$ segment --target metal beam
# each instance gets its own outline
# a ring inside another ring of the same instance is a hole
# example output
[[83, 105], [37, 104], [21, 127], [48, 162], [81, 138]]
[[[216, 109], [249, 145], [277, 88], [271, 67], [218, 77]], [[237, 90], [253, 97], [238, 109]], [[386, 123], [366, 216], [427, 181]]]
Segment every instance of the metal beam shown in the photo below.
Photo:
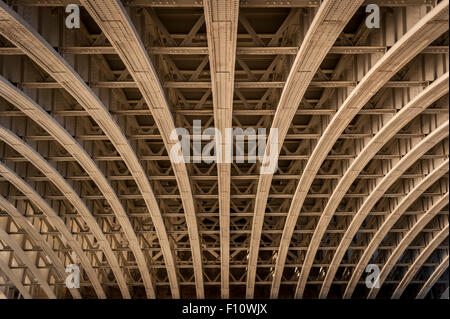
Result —
[[[415, 259], [413, 264], [409, 267], [407, 271], [402, 278], [402, 279], [396, 288], [391, 298], [394, 299], [399, 299], [415, 275], [420, 269], [425, 261], [426, 261], [436, 248], [438, 246], [449, 236], [449, 225], [447, 224], [429, 243], [426, 248], [425, 248], [420, 252], [419, 256]], [[448, 254], [447, 256], [447, 266], [448, 264]]]
[[[308, 251], [306, 255], [300, 276], [302, 282], [306, 280], [309, 275], [309, 271], [326, 230], [335, 212], [341, 201], [353, 183], [358, 177], [364, 168], [369, 162], [388, 141], [404, 126], [439, 98], [448, 93], [449, 73], [447, 72], [436, 80], [429, 86], [405, 105], [398, 113], [389, 120], [365, 146], [351, 163], [343, 176], [339, 181], [327, 203], [322, 215], [317, 224], [315, 232], [311, 239]], [[274, 279], [271, 292], [271, 298], [277, 298], [281, 280], [282, 272], [286, 258], [287, 250], [280, 246], [279, 253], [277, 260], [278, 267], [275, 268]]]
[[[269, 1], [265, 0], [241, 0], [239, 6], [242, 8], [290, 8], [313, 7], [317, 7], [321, 4], [319, 0], [291, 0], [287, 1], [281, 0], [273, 0]], [[142, 0], [124, 0], [123, 3], [125, 7], [145, 7], [178, 8], [189, 8], [202, 7], [202, 1], [194, 0], [178, 0], [164, 1]], [[435, 0], [367, 0], [363, 3], [366, 5], [371, 4], [376, 4], [379, 6], [395, 7], [416, 6], [431, 6], [435, 4]], [[83, 4], [78, 0], [12, 0], [10, 5], [27, 6], [40, 6], [44, 7], [49, 6], [66, 6], [69, 4]]]
[[125, 278], [122, 272], [117, 258], [113, 252], [110, 244], [105, 235], [102, 231], [89, 209], [72, 187], [56, 169], [37, 152], [12, 132], [0, 125], [0, 140], [2, 140], [23, 156], [45, 175], [49, 178], [52, 182], [75, 208], [82, 217], [93, 234], [96, 238], [98, 243], [102, 249], [109, 264], [117, 280], [120, 289], [124, 298], [131, 298], [128, 289]]
[[[97, 165], [92, 158], [83, 148], [60, 124], [35, 102], [21, 91], [16, 88], [4, 78], [0, 75], [0, 95], [17, 108], [23, 112], [33, 120], [44, 130], [64, 147], [66, 151], [70, 154], [87, 173], [97, 186], [115, 214], [120, 225], [128, 241], [143, 279], [144, 286], [150, 298], [156, 298], [155, 292], [149, 271], [148, 272], [147, 261], [140, 248], [139, 241], [129, 220], [127, 214], [115, 192]], [[101, 288], [97, 286], [98, 292], [103, 295]]]
[[[293, 230], [295, 226], [306, 196], [313, 181], [324, 160], [340, 135], [360, 110], [381, 87], [399, 70], [436, 38], [449, 29], [445, 21], [448, 17], [448, 0], [441, 3], [432, 10], [401, 38], [369, 71], [350, 94], [339, 108], [339, 110], [328, 125], [307, 163], [297, 187], [286, 221], [280, 247], [289, 247]], [[295, 294], [296, 298], [302, 298], [308, 276], [301, 275]]]
[[351, 297], [359, 279], [370, 259], [377, 249], [377, 248], [388, 233], [395, 224], [402, 216], [409, 206], [413, 204], [429, 187], [443, 176], [449, 169], [449, 160], [447, 159], [439, 165], [423, 179], [418, 182], [416, 186], [409, 191], [399, 202], [393, 211], [392, 214], [387, 217], [372, 238], [366, 249], [364, 251], [359, 261], [357, 266], [353, 269], [352, 276], [348, 284], [343, 296], [344, 299], [348, 299]]
[[[23, 19], [3, 2], [0, 2], [0, 33], [21, 49], [47, 72], [72, 95], [97, 123], [105, 133], [121, 155], [131, 174], [135, 177], [135, 181], [144, 198], [154, 225], [158, 232], [158, 238], [165, 252], [170, 250], [169, 240], [165, 232], [165, 227], [153, 191], [141, 165], [129, 143], [117, 123], [100, 100], [66, 61], [52, 49], [45, 39], [29, 27]], [[118, 267], [111, 267], [115, 273], [124, 298], [130, 297], [124, 278]], [[169, 268], [174, 268], [172, 253], [163, 255]], [[174, 291], [178, 290], [177, 280], [169, 272], [169, 279]]]
[[443, 139], [448, 136], [449, 121], [446, 121], [415, 146], [399, 161], [392, 168], [376, 186], [361, 206], [352, 220], [333, 257], [330, 268], [328, 270], [319, 295], [320, 298], [326, 298], [332, 282], [343, 257], [353, 238], [360, 228], [366, 217], [372, 208], [388, 188], [391, 185], [396, 181], [398, 177], [420, 158], [424, 154]]
[[28, 200], [37, 206], [44, 214], [49, 221], [60, 233], [66, 240], [68, 244], [78, 256], [85, 272], [90, 280], [99, 299], [106, 299], [106, 295], [101, 285], [98, 277], [85, 253], [82, 249], [79, 243], [72, 234], [64, 222], [45, 200], [28, 184], [6, 165], [0, 162], [0, 175], [4, 177], [9, 182], [26, 196]]
[[56, 299], [56, 296], [54, 292], [50, 287], [46, 280], [42, 274], [32, 261], [22, 249], [18, 243], [7, 233], [2, 229], [0, 227], [0, 239], [14, 251], [14, 257], [19, 259], [29, 270], [33, 275], [49, 299]]
[[[175, 158], [179, 145], [178, 136], [173, 136], [175, 126], [169, 106], [152, 63], [128, 15], [120, 1], [101, 2], [86, 0], [81, 0], [83, 4], [115, 48], [130, 73], [152, 113], [153, 118], [157, 125], [167, 151], [170, 155], [172, 168], [175, 174], [185, 214], [194, 264], [194, 272], [196, 284], [197, 297], [200, 299], [204, 298], [203, 276], [201, 246], [201, 239], [199, 235], [194, 202], [189, 177], [185, 163]], [[175, 294], [174, 298], [180, 297]]]
[[14, 286], [20, 293], [25, 299], [32, 299], [32, 297], [29, 291], [23, 284], [16, 274], [9, 267], [5, 261], [1, 258], [0, 259], [0, 271], [11, 281]]
[[416, 297], [416, 299], [424, 299], [425, 297], [444, 272], [449, 266], [449, 257], [448, 254], [436, 268], [430, 276], [427, 281], [423, 286]]
[[232, 136], [227, 136], [226, 129], [232, 127], [233, 98], [234, 90], [234, 77], [236, 50], [239, 7], [239, 0], [229, 1], [224, 5], [222, 0], [204, 0], [204, 9], [207, 32], [209, 57], [214, 114], [215, 129], [219, 132], [222, 138], [216, 146], [216, 152], [218, 152], [219, 160], [217, 164], [220, 225], [221, 295], [224, 300], [229, 298], [230, 225], [230, 195], [231, 173], [231, 164], [224, 159], [231, 150], [231, 142]]
[[[252, 224], [252, 232], [248, 262], [246, 293], [246, 298], [253, 298], [254, 294], [257, 262], [265, 210], [271, 183], [274, 172], [268, 172], [272, 168], [268, 166], [274, 160], [270, 158], [270, 147], [276, 147], [277, 156], [280, 152], [282, 145], [297, 108], [313, 77], [327, 53], [345, 26], [362, 2], [361, 0], [341, 1], [326, 0], [321, 5], [304, 39], [293, 64], [282, 93], [272, 124], [268, 139], [266, 151], [262, 162], [267, 164], [262, 166], [260, 178], [258, 182], [257, 195], [255, 202], [254, 213]], [[277, 132], [277, 141], [274, 134], [275, 128]]]
[[[0, 195], [0, 208], [9, 214], [16, 224], [24, 230], [25, 230], [34, 243], [40, 247], [45, 253], [48, 257], [51, 262], [55, 267], [57, 274], [59, 278], [65, 280], [67, 275], [63, 264], [58, 256], [55, 252], [49, 245], [46, 240], [39, 232], [34, 225], [27, 220], [10, 202]], [[76, 288], [70, 288], [69, 291], [74, 299], [81, 299], [80, 291]], [[2, 169], [3, 163], [0, 163], [0, 172]]]
[[[438, 213], [442, 209], [449, 203], [449, 194], [448, 192], [443, 196], [426, 212], [421, 216], [408, 232], [395, 247], [395, 248], [391, 253], [385, 263], [379, 275], [379, 287], [381, 287], [401, 256], [402, 256], [416, 237], [424, 228]], [[375, 299], [380, 289], [373, 287], [370, 291], [367, 298], [370, 299]]]

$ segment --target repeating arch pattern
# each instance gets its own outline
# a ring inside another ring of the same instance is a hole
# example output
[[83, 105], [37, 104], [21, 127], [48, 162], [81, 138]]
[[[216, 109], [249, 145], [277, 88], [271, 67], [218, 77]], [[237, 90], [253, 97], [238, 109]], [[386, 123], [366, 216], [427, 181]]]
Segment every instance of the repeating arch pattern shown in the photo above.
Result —
[[61, 175], [58, 171], [39, 154], [15, 134], [4, 127], [0, 126], [0, 139], [2, 140], [23, 156], [45, 175], [65, 196], [83, 218], [87, 225], [94, 235], [97, 240], [98, 245], [101, 247], [116, 278], [121, 291], [124, 298], [129, 298], [131, 297], [129, 293], [125, 278], [122, 272], [118, 261], [107, 239], [100, 228], [92, 214], [85, 204], [71, 186]]
[[[137, 84], [148, 106], [157, 125], [164, 143], [169, 154], [172, 154], [172, 147], [178, 142], [178, 138], [170, 135], [176, 128], [160, 83], [149, 57], [132, 23], [120, 1], [101, 2], [100, 1], [81, 1], [111, 42]], [[195, 212], [195, 205], [186, 166], [183, 161], [170, 161], [174, 171], [183, 205], [189, 236], [194, 266], [194, 273], [198, 298], [204, 298], [204, 290], [202, 264], [201, 241], [198, 230], [198, 225]], [[178, 292], [174, 297], [179, 298]]]
[[416, 299], [421, 299], [425, 298], [425, 297], [439, 278], [449, 266], [449, 257], [448, 254], [436, 268], [427, 281], [421, 289], [416, 297]]
[[22, 179], [12, 170], [1, 162], [0, 164], [0, 174], [19, 190], [45, 214], [54, 227], [58, 229], [61, 234], [66, 240], [68, 244], [78, 256], [82, 265], [96, 292], [98, 297], [102, 299], [106, 299], [106, 295], [101, 285], [97, 275], [90, 262], [77, 240], [74, 237], [63, 221], [58, 215], [42, 197], [28, 184]]
[[408, 193], [395, 208], [392, 213], [388, 216], [375, 234], [364, 252], [352, 274], [351, 278], [344, 294], [344, 298], [350, 298], [356, 286], [358, 280], [373, 254], [389, 231], [412, 203], [419, 198], [419, 197], [424, 191], [445, 174], [448, 170], [449, 161], [447, 159], [422, 180], [412, 189]]
[[[268, 169], [264, 169], [264, 163], [258, 183], [252, 226], [247, 277], [247, 298], [253, 298], [260, 241], [266, 206], [273, 174], [269, 171], [270, 159], [270, 147], [278, 146], [277, 154], [279, 153], [282, 145], [298, 106], [302, 99], [307, 87], [325, 56], [362, 1], [336, 1], [330, 0], [322, 3], [300, 47], [282, 92], [272, 124], [268, 139], [269, 146], [266, 150], [263, 161]], [[276, 265], [274, 278], [281, 277], [283, 269]], [[286, 240], [283, 236], [280, 246], [283, 250], [288, 248], [288, 243], [286, 247]], [[274, 129], [277, 129], [277, 140], [275, 140]], [[284, 255], [281, 250], [278, 255]]]
[[[407, 271], [398, 285], [392, 296], [392, 299], [396, 299], [400, 298], [404, 291], [407, 286], [417, 272], [432, 253], [440, 243], [448, 237], [449, 231], [449, 225], [447, 224], [430, 242], [420, 253], [418, 257], [416, 258], [414, 262]], [[447, 263], [448, 261], [448, 255], [447, 258]]]
[[[440, 77], [408, 103], [393, 117], [380, 130], [367, 144], [361, 151], [346, 171], [330, 198], [318, 223], [310, 244], [302, 269], [303, 276], [307, 277], [322, 238], [332, 217], [342, 199], [351, 185], [374, 155], [410, 120], [419, 114], [431, 104], [446, 93], [448, 93], [448, 79], [449, 75], [448, 72]], [[272, 297], [277, 297], [277, 287], [279, 287], [281, 277], [274, 277], [274, 281], [272, 285]], [[284, 269], [284, 262], [285, 258], [279, 257], [280, 269]], [[303, 278], [301, 273], [300, 278]]]
[[17, 256], [24, 265], [28, 268], [35, 278], [38, 283], [45, 293], [50, 299], [56, 299], [56, 296], [54, 292], [50, 287], [46, 280], [38, 269], [16, 241], [2, 229], [0, 229], [0, 239], [14, 251], [15, 256]]
[[9, 267], [6, 263], [5, 261], [0, 258], [0, 269], [5, 276], [13, 283], [16, 288], [25, 299], [30, 299], [32, 298], [29, 291], [24, 286], [21, 281], [16, 275]]
[[[426, 259], [426, 254], [444, 256], [442, 243], [433, 252], [426, 240], [439, 233], [448, 214], [448, 125], [448, 0], [378, 0], [381, 26], [373, 28], [366, 24], [368, 0], [263, 1], [259, 0], [182, 0], [164, 1], [80, 0], [80, 28], [70, 25], [64, 8], [70, 1], [11, 0], [0, 2], [0, 187], [0, 225], [33, 261], [56, 297], [91, 298], [280, 298], [389, 298], [398, 283], [396, 294], [411, 297], [417, 284], [418, 298], [435, 297], [449, 286], [441, 274], [447, 267], [434, 257]], [[0, 265], [1, 298], [45, 298], [43, 286], [10, 246], [2, 245]], [[87, 278], [79, 291], [61, 286], [66, 261], [77, 260]], [[361, 273], [369, 262], [380, 266], [382, 289], [362, 289]], [[187, 145], [188, 136], [191, 162], [180, 161]], [[227, 135], [228, 129], [243, 130], [244, 142], [234, 134]], [[224, 156], [232, 149], [232, 163]], [[270, 135], [261, 137], [260, 127]]]
[[[283, 232], [283, 238], [280, 247], [289, 245], [296, 222], [305, 198], [317, 172], [326, 156], [347, 125], [359, 111], [380, 88], [402, 67], [430, 43], [449, 28], [445, 23], [440, 23], [441, 19], [448, 14], [448, 2], [442, 2], [424, 17], [395, 44], [370, 70], [351, 93], [340, 107], [317, 144], [304, 170], [297, 187], [288, 215]], [[295, 298], [301, 298], [305, 288], [309, 269], [302, 268], [295, 294]]]
[[[420, 232], [431, 220], [436, 214], [448, 204], [449, 200], [449, 193], [441, 198], [420, 218], [402, 239], [399, 243], [395, 249], [390, 255], [380, 273], [379, 278], [379, 282], [380, 288], [400, 257], [405, 251], [410, 244], [414, 239]], [[379, 289], [374, 287], [370, 291], [367, 298], [374, 299], [378, 295]]]
[[[47, 242], [34, 226], [6, 199], [0, 195], [0, 208], [8, 213], [12, 217], [16, 224], [25, 230], [30, 236], [36, 245], [37, 244], [44, 251], [56, 268], [58, 276], [63, 279], [66, 277], [65, 268], [60, 259]], [[72, 295], [76, 300], [81, 298], [79, 291], [75, 288], [68, 289]], [[0, 169], [4, 165], [0, 163]]]
[[[352, 220], [342, 239], [339, 244], [325, 278], [320, 293], [320, 298], [325, 298], [328, 292], [335, 275], [338, 267], [341, 262], [343, 257], [353, 238], [372, 208], [385, 192], [397, 179], [408, 168], [416, 161], [428, 150], [438, 143], [448, 135], [448, 120], [426, 137], [404, 156], [384, 177], [376, 186], [364, 202]], [[445, 165], [441, 165], [440, 170], [436, 170], [436, 174], [445, 169]]]
[[[158, 205], [151, 186], [135, 153], [116, 122], [100, 100], [66, 61], [56, 53], [42, 37], [31, 29], [21, 17], [2, 2], [0, 6], [0, 15], [2, 19], [0, 26], [0, 33], [20, 48], [32, 59], [44, 69], [70, 93], [99, 125], [119, 152], [134, 178], [142, 194], [156, 229], [167, 267], [172, 290], [176, 299], [178, 287], [174, 263], [169, 241]], [[125, 287], [125, 278], [119, 280], [123, 296], [130, 297], [129, 292]], [[149, 286], [149, 276], [144, 276], [143, 280], [147, 280], [147, 286]], [[118, 277], [119, 269], [112, 267]]]
[[[131, 249], [136, 257], [136, 261], [142, 274], [143, 280], [147, 293], [150, 298], [155, 298], [155, 291], [148, 270], [146, 260], [139, 246], [139, 242], [126, 213], [115, 192], [98, 167], [89, 155], [69, 133], [54, 119], [37, 104], [22, 92], [16, 88], [4, 78], [0, 75], [0, 95], [20, 110], [22, 111], [37, 123], [53, 137], [72, 155], [85, 170], [96, 184], [112, 208], [127, 237]], [[100, 287], [97, 283], [96, 287], [101, 291]], [[104, 292], [99, 295], [104, 295]]]

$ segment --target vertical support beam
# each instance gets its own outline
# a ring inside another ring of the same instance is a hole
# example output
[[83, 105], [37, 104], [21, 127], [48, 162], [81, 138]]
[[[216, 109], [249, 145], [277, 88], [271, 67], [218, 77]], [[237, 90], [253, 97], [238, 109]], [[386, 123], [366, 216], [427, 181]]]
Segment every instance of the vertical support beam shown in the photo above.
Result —
[[216, 151], [218, 155], [217, 161], [219, 200], [221, 279], [221, 298], [229, 298], [230, 228], [230, 201], [231, 165], [226, 158], [230, 152], [233, 137], [226, 134], [227, 128], [232, 128], [232, 118], [234, 83], [235, 60], [236, 50], [239, 0], [224, 1], [220, 0], [204, 0], [205, 19], [206, 23], [211, 77], [216, 141]]

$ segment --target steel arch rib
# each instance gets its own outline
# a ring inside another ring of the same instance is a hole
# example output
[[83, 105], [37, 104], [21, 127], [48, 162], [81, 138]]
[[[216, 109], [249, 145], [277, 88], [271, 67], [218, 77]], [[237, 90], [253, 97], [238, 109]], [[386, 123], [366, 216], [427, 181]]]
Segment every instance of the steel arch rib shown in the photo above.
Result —
[[[175, 131], [175, 125], [164, 93], [156, 72], [145, 48], [121, 2], [116, 0], [107, 1], [81, 0], [82, 3], [114, 47], [136, 83], [152, 114], [162, 138], [167, 151], [172, 156], [172, 148], [179, 142], [178, 137], [174, 137], [170, 134]], [[186, 166], [183, 161], [176, 161], [171, 158], [171, 163], [177, 182], [186, 220], [193, 262], [197, 298], [204, 299], [204, 291], [202, 258], [200, 237], [191, 186]]]
[[[156, 298], [155, 292], [148, 269], [145, 257], [140, 247], [138, 239], [123, 207], [115, 192], [97, 165], [79, 143], [52, 117], [34, 101], [23, 92], [15, 87], [8, 81], [4, 77], [0, 76], [0, 95], [38, 124], [42, 129], [46, 131], [58, 141], [76, 160], [87, 173], [100, 190], [111, 207], [128, 241], [135, 258], [143, 279], [144, 286], [149, 297]], [[103, 290], [99, 284], [95, 286], [100, 294], [99, 296], [104, 296]]]
[[31, 259], [27, 255], [16, 241], [2, 229], [0, 227], [0, 239], [10, 247], [13, 251], [16, 258], [20, 259], [23, 264], [28, 268], [35, 278], [49, 299], [56, 299], [56, 296], [51, 288]]
[[[268, 145], [277, 145], [277, 155], [280, 152], [291, 122], [307, 88], [324, 58], [347, 23], [362, 3], [362, 0], [325, 0], [318, 10], [297, 54], [282, 92], [272, 124], [268, 140]], [[273, 173], [265, 170], [271, 163], [268, 146], [265, 153], [257, 188], [252, 226], [247, 276], [246, 293], [246, 298], [253, 298], [254, 294], [256, 273], [258, 256], [265, 211], [271, 184]], [[278, 129], [278, 139], [275, 141], [274, 129]]]
[[[15, 223], [19, 226], [25, 231], [35, 244], [39, 246], [46, 254], [55, 267], [56, 270], [61, 279], [65, 279], [66, 277], [65, 267], [58, 256], [39, 232], [32, 223], [29, 222], [7, 199], [0, 195], [0, 209], [1, 209], [8, 213]], [[82, 299], [78, 289], [74, 288], [70, 288], [69, 290], [74, 299]], [[2, 168], [3, 163], [0, 163], [0, 172]]]
[[32, 297], [29, 292], [25, 287], [20, 280], [16, 275], [2, 259], [0, 257], [0, 271], [10, 280], [25, 299], [32, 299]]
[[[418, 271], [426, 261], [433, 252], [449, 235], [449, 225], [447, 224], [427, 245], [420, 253], [418, 257], [414, 261], [412, 265], [410, 266], [395, 290], [391, 298], [392, 299], [399, 299], [410, 282]], [[448, 261], [448, 255], [447, 257], [447, 263]]]
[[448, 135], [449, 122], [447, 121], [436, 129], [420, 142], [403, 157], [382, 179], [371, 192], [353, 218], [347, 230], [343, 236], [336, 250], [329, 268], [326, 275], [319, 294], [319, 298], [326, 298], [332, 282], [343, 257], [356, 233], [376, 202], [381, 198], [386, 190], [414, 163], [424, 154]]
[[15, 134], [2, 126], [0, 126], [0, 140], [2, 140], [23, 156], [47, 177], [61, 192], [80, 214], [93, 234], [96, 238], [99, 245], [102, 249], [109, 264], [116, 278], [123, 297], [128, 299], [131, 297], [129, 293], [125, 278], [122, 272], [117, 259], [106, 237], [103, 233], [97, 222], [85, 204], [71, 186], [55, 168], [49, 163], [38, 153]]
[[[13, 43], [45, 70], [73, 96], [95, 121], [108, 137], [119, 153], [134, 179], [144, 199], [156, 230], [166, 265], [173, 298], [179, 298], [179, 290], [174, 261], [168, 237], [160, 210], [149, 181], [134, 151], [115, 120], [100, 100], [66, 61], [35, 31], [15, 12], [2, 2], [0, 2], [0, 33]], [[122, 292], [128, 299], [129, 295], [128, 288], [125, 292], [123, 285]]]
[[[448, 192], [443, 196], [421, 217], [401, 240], [398, 244], [385, 263], [379, 275], [379, 284], [380, 288], [389, 274], [396, 264], [398, 260], [403, 254], [410, 244], [429, 222], [448, 204], [449, 200], [449, 194]], [[367, 298], [372, 299], [376, 298], [377, 294], [381, 290], [374, 287], [370, 290]]]
[[449, 266], [449, 257], [448, 254], [436, 268], [430, 276], [429, 278], [421, 289], [416, 297], [416, 299], [424, 299], [436, 282], [442, 275], [444, 272]]
[[22, 179], [12, 170], [0, 161], [0, 175], [2, 176], [19, 190], [35, 205], [45, 214], [50, 222], [61, 234], [66, 240], [68, 244], [78, 256], [85, 272], [90, 280], [97, 295], [100, 299], [106, 299], [106, 295], [94, 270], [88, 258], [77, 241], [69, 230], [64, 222], [45, 200], [27, 183]]
[[[356, 158], [350, 165], [334, 190], [320, 218], [310, 242], [302, 268], [300, 277], [302, 281], [306, 281], [313, 263], [316, 254], [323, 236], [340, 202], [347, 192], [349, 188], [365, 166], [376, 154], [400, 129], [434, 102], [448, 92], [449, 73], [447, 72], [436, 80], [430, 85], [411, 100], [393, 117], [377, 133], [361, 151]], [[278, 275], [273, 278], [271, 297], [276, 298], [278, 294], [282, 276]], [[284, 269], [287, 251], [277, 258], [277, 266], [280, 270]]]
[[[283, 232], [278, 255], [278, 259], [285, 259], [287, 254], [294, 229], [304, 201], [312, 183], [325, 158], [343, 131], [360, 110], [381, 87], [399, 70], [409, 61], [434, 40], [448, 29], [448, 0], [442, 2], [433, 9], [412, 28], [398, 41], [391, 48], [369, 71], [342, 104], [323, 134], [310, 157], [302, 174], [290, 207]], [[295, 294], [295, 298], [302, 298], [307, 279], [306, 271], [302, 268]], [[282, 276], [283, 269], [275, 268], [276, 276]]]
[[404, 213], [422, 194], [428, 188], [448, 171], [449, 160], [447, 159], [416, 185], [398, 204], [390, 215], [386, 218], [373, 237], [364, 251], [357, 265], [354, 269], [350, 280], [347, 285], [343, 298], [348, 299], [351, 297], [360, 277], [375, 251], [376, 251], [380, 244], [388, 233], [398, 220]]
[[203, 3], [207, 33], [212, 89], [215, 128], [220, 133], [221, 139], [219, 143], [216, 147], [220, 148], [219, 152], [219, 159], [217, 164], [218, 178], [219, 204], [220, 242], [221, 274], [221, 294], [222, 298], [229, 298], [229, 270], [230, 248], [230, 200], [231, 164], [226, 161], [225, 157], [227, 153], [226, 142], [226, 129], [232, 127], [232, 117], [234, 86], [235, 56], [236, 50], [238, 17], [239, 7], [239, 0], [228, 1], [225, 3], [220, 0], [205, 0]]

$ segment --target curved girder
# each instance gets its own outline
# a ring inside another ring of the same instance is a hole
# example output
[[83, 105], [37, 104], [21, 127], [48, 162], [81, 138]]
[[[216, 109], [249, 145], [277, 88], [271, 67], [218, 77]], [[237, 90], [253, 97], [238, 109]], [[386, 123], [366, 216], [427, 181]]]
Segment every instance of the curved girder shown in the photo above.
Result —
[[[80, 144], [52, 117], [40, 106], [23, 92], [15, 87], [7, 80], [0, 75], [0, 95], [17, 108], [28, 116], [53, 137], [74, 157], [79, 164], [88, 174], [104, 196], [120, 224], [130, 246], [143, 279], [143, 283], [147, 293], [150, 298], [155, 298], [155, 292], [148, 269], [145, 257], [139, 245], [139, 241], [126, 213], [117, 195], [106, 178], [97, 165]], [[105, 295], [100, 285], [96, 284], [96, 288], [101, 296]]]
[[[270, 157], [270, 147], [277, 147], [277, 155], [279, 154], [291, 123], [309, 84], [326, 55], [345, 26], [362, 3], [362, 0], [324, 0], [316, 14], [299, 49], [282, 92], [271, 127], [264, 157], [258, 182], [252, 225], [248, 263], [246, 294], [246, 298], [253, 298], [254, 293], [257, 263], [265, 212], [273, 175], [271, 171], [274, 159]], [[275, 268], [275, 276], [281, 276], [283, 269]], [[278, 130], [277, 135], [273, 135], [276, 128]]]
[[[385, 124], [360, 152], [353, 162], [350, 165], [334, 190], [320, 218], [310, 242], [302, 268], [301, 277], [302, 282], [307, 279], [316, 254], [327, 228], [339, 204], [354, 181], [367, 164], [376, 154], [400, 129], [434, 102], [448, 92], [449, 77], [449, 73], [447, 72], [436, 80], [430, 85], [411, 100], [393, 117]], [[281, 280], [281, 276], [274, 276], [272, 285], [271, 298], [277, 298]], [[280, 269], [284, 268], [286, 257], [285, 253], [277, 258], [277, 263]]]
[[16, 275], [9, 267], [6, 263], [1, 257], [0, 259], [0, 271], [13, 283], [16, 288], [25, 299], [32, 299], [32, 298], [29, 292], [22, 283], [21, 281]]
[[[386, 54], [374, 65], [345, 100], [327, 127], [314, 149], [304, 169], [295, 192], [286, 220], [279, 249], [278, 258], [286, 258], [294, 229], [304, 201], [319, 169], [331, 149], [344, 130], [361, 109], [390, 78], [434, 40], [448, 29], [448, 0], [445, 0], [435, 7], [390, 48]], [[295, 298], [302, 298], [307, 279], [306, 270], [302, 268], [295, 294]], [[282, 273], [282, 268], [274, 270]]]
[[216, 130], [220, 133], [221, 139], [216, 147], [218, 150], [219, 160], [217, 164], [218, 180], [219, 208], [220, 238], [221, 278], [221, 294], [222, 298], [229, 298], [229, 270], [230, 248], [230, 195], [231, 173], [231, 164], [224, 159], [224, 155], [227, 151], [226, 129], [232, 127], [232, 117], [234, 86], [234, 78], [238, 20], [239, 0], [227, 1], [225, 6], [221, 5], [222, 0], [203, 0], [208, 44], [214, 114], [214, 122]]
[[[54, 266], [60, 278], [64, 280], [66, 277], [65, 267], [58, 256], [45, 239], [39, 232], [34, 225], [27, 220], [7, 199], [0, 195], [0, 208], [10, 215], [14, 222], [19, 226], [27, 233], [34, 243], [40, 247], [46, 254]], [[70, 288], [69, 290], [74, 299], [81, 299], [80, 291], [76, 288]], [[3, 164], [0, 162], [0, 171]]]
[[400, 201], [393, 211], [388, 215], [371, 240], [364, 251], [357, 265], [354, 269], [343, 296], [344, 299], [348, 299], [352, 296], [353, 292], [357, 285], [358, 281], [371, 258], [387, 234], [405, 212], [431, 185], [442, 177], [449, 169], [449, 161], [448, 159], [444, 161], [436, 168], [424, 178], [411, 190]]
[[0, 228], [0, 240], [1, 240], [12, 249], [14, 253], [14, 257], [17, 258], [27, 267], [34, 277], [34, 279], [38, 282], [42, 289], [48, 297], [50, 299], [56, 299], [56, 296], [51, 288], [39, 270], [34, 263], [26, 254], [17, 242], [8, 234], [4, 230]]
[[449, 265], [449, 256], [447, 255], [442, 261], [435, 269], [421, 289], [416, 297], [416, 299], [424, 299], [425, 297], [439, 278], [440, 278], [446, 269], [448, 269]]
[[[139, 88], [142, 95], [153, 116], [168, 153], [172, 156], [172, 147], [178, 143], [178, 136], [170, 136], [175, 130], [175, 126], [171, 112], [163, 90], [153, 65], [141, 40], [122, 3], [116, 0], [108, 1], [82, 0], [81, 2], [96, 22], [115, 49]], [[183, 206], [189, 237], [193, 263], [196, 289], [198, 298], [204, 298], [204, 291], [202, 262], [201, 243], [190, 181], [186, 166], [183, 161], [173, 160], [171, 156], [171, 164], [174, 172]]]
[[28, 199], [31, 202], [39, 208], [42, 213], [46, 215], [47, 219], [60, 233], [65, 239], [67, 243], [78, 256], [81, 264], [91, 282], [94, 289], [97, 295], [100, 299], [106, 299], [106, 295], [101, 285], [97, 275], [84, 251], [82, 249], [79, 243], [72, 234], [64, 222], [47, 202], [27, 183], [21, 178], [11, 169], [1, 162], [0, 163], [0, 175], [2, 176], [24, 194]]
[[353, 218], [341, 240], [338, 247], [335, 252], [331, 263], [326, 275], [319, 294], [319, 298], [326, 298], [338, 268], [348, 248], [357, 232], [374, 205], [375, 205], [389, 187], [412, 165], [424, 154], [448, 135], [449, 120], [445, 122], [417, 144], [404, 156], [399, 160], [391, 170], [387, 173], [370, 193]]
[[410, 282], [414, 277], [419, 270], [426, 261], [435, 250], [449, 235], [449, 225], [447, 224], [442, 230], [438, 232], [435, 236], [420, 253], [418, 257], [414, 261], [412, 265], [410, 266], [395, 290], [391, 298], [392, 299], [399, 299]]
[[[4, 3], [0, 1], [0, 33], [25, 53], [47, 72], [65, 89], [70, 93], [95, 121], [107, 136], [122, 158], [134, 179], [142, 195], [156, 230], [168, 272], [169, 281], [173, 297], [178, 299], [179, 291], [174, 261], [169, 240], [158, 204], [146, 174], [134, 151], [115, 120], [100, 100], [69, 64], [48, 44], [46, 40], [35, 31], [15, 12]], [[124, 289], [124, 281], [118, 280], [123, 295], [129, 298], [129, 291]]]
[[116, 278], [120, 289], [124, 298], [130, 298], [130, 296], [125, 278], [122, 272], [117, 258], [114, 253], [110, 244], [98, 224], [96, 220], [85, 204], [72, 187], [54, 167], [38, 153], [15, 134], [2, 126], [0, 126], [0, 140], [2, 140], [23, 156], [47, 177], [60, 191], [75, 208], [82, 217], [97, 240], [97, 242], [103, 251], [112, 271]]
[[[405, 235], [394, 249], [385, 263], [379, 275], [379, 287], [381, 288], [385, 280], [389, 274], [396, 264], [398, 260], [403, 254], [410, 244], [423, 229], [449, 202], [449, 192], [448, 192], [443, 196], [428, 210], [421, 217]], [[377, 295], [380, 290], [381, 289], [373, 287], [370, 291], [367, 298], [372, 299], [376, 298]]]

